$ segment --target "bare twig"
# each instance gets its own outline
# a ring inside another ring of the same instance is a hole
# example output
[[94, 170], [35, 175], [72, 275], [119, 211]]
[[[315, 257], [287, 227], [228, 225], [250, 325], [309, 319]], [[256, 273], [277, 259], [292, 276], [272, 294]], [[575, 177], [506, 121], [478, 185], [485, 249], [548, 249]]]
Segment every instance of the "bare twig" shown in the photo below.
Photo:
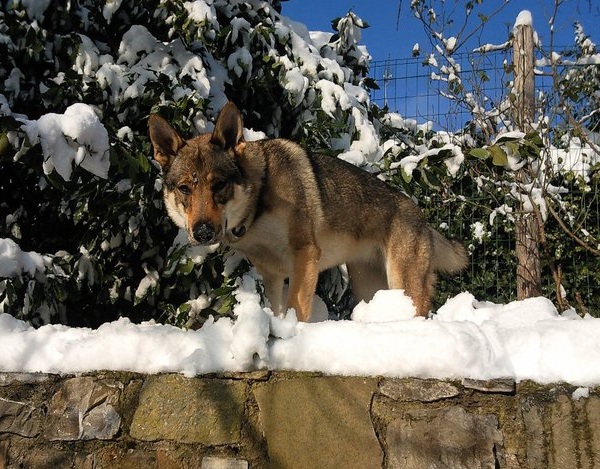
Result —
[[552, 207], [549, 203], [548, 205], [548, 210], [564, 232], [574, 240], [578, 244], [594, 255], [600, 256], [600, 250], [597, 249], [590, 245], [579, 237], [573, 232], [572, 232], [558, 214]]

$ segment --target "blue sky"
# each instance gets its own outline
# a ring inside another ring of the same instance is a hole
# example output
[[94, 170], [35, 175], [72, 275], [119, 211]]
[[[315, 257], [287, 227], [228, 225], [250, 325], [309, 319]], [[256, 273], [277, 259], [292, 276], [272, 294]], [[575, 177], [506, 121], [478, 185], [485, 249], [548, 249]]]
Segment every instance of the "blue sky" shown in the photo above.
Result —
[[[363, 31], [362, 43], [366, 45], [374, 60], [383, 60], [410, 57], [414, 43], [419, 42], [423, 54], [431, 51], [431, 46], [419, 22], [410, 14], [410, 0], [290, 0], [282, 3], [282, 13], [297, 21], [306, 24], [309, 30], [331, 31], [331, 20], [344, 14], [350, 9], [370, 24], [370, 28]], [[488, 13], [504, 3], [508, 3], [500, 14], [490, 20], [478, 42], [495, 44], [504, 42], [519, 12], [524, 9], [531, 10], [534, 27], [542, 41], [542, 45], [549, 45], [550, 33], [548, 22], [553, 12], [554, 0], [508, 0], [484, 0], [481, 12]], [[600, 31], [597, 25], [600, 23], [600, 2], [596, 0], [562, 0], [555, 26], [555, 45], [573, 45], [573, 23], [578, 19], [583, 25], [586, 32], [596, 44], [600, 46]], [[450, 0], [447, 5], [454, 5]], [[399, 18], [398, 9], [401, 4]]]

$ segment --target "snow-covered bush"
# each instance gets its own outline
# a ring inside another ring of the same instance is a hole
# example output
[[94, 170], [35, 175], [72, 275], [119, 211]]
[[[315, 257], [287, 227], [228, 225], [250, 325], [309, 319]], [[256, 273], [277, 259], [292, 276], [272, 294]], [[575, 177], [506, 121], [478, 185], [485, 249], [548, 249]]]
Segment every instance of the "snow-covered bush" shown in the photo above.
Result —
[[184, 134], [191, 135], [212, 129], [212, 120], [229, 98], [245, 111], [245, 125], [273, 136], [293, 137], [316, 146], [329, 147], [335, 137], [335, 151], [362, 165], [370, 165], [381, 156], [368, 115], [368, 92], [360, 85], [366, 74], [369, 56], [364, 46], [358, 45], [363, 21], [351, 13], [337, 20], [333, 33], [311, 33], [302, 25], [282, 16], [280, 1], [232, 1], [228, 0], [95, 2], [91, 0], [32, 2], [13, 0], [0, 13], [0, 180], [0, 263], [21, 259], [24, 263], [0, 271], [0, 310], [39, 324], [50, 322], [95, 325], [122, 315], [137, 320], [151, 318], [192, 325], [207, 315], [199, 312], [230, 312], [237, 274], [248, 268], [247, 263], [207, 250], [185, 246], [165, 214], [160, 192], [161, 182], [158, 166], [152, 161], [146, 121], [150, 112], [160, 112]]
[[[502, 96], [486, 94], [484, 83], [491, 79], [486, 68], [463, 68], [456, 54], [463, 51], [470, 37], [479, 36], [490, 19], [484, 12], [485, 3], [465, 3], [464, 10], [447, 8], [446, 3], [414, 1], [410, 4], [414, 14], [432, 38], [432, 51], [423, 62], [431, 71], [431, 79], [440, 83], [442, 95], [451, 103], [450, 109], [467, 111], [471, 118], [461, 131], [430, 132], [422, 141], [407, 136], [406, 125], [395, 125], [397, 129], [403, 128], [393, 141], [383, 143], [388, 168], [402, 170], [395, 177], [396, 181], [424, 202], [430, 219], [437, 219], [457, 237], [468, 240], [472, 256], [472, 266], [462, 279], [470, 290], [482, 298], [491, 295], [498, 301], [514, 300], [516, 263], [515, 254], [515, 221], [520, 217], [535, 217], [540, 230], [539, 239], [542, 265], [543, 293], [556, 300], [560, 307], [577, 306], [584, 312], [589, 309], [597, 312], [600, 307], [594, 288], [600, 277], [600, 272], [594, 267], [600, 254], [600, 231], [598, 227], [598, 206], [595, 197], [600, 176], [600, 155], [596, 130], [598, 84], [597, 65], [600, 61], [594, 45], [577, 24], [574, 57], [549, 51], [535, 65], [554, 77], [552, 85], [537, 94], [536, 115], [527, 133], [521, 132], [515, 121], [514, 71], [511, 55], [505, 57], [503, 79], [507, 86]], [[471, 65], [484, 60], [485, 53], [512, 53], [510, 36], [507, 41], [499, 45], [483, 44], [467, 53]], [[531, 14], [525, 10], [516, 18], [515, 25], [532, 25]], [[534, 30], [538, 58], [543, 50]], [[435, 202], [427, 206], [427, 199], [436, 192]], [[462, 219], [464, 223], [452, 223], [456, 218]]]
[[561, 67], [560, 73], [556, 75], [557, 85], [565, 99], [565, 104], [572, 110], [574, 118], [587, 129], [593, 132], [600, 132], [600, 52], [597, 46], [585, 32], [581, 24], [576, 22], [574, 26], [575, 30], [575, 49], [570, 57], [552, 57], [560, 64], [566, 61], [565, 68]]

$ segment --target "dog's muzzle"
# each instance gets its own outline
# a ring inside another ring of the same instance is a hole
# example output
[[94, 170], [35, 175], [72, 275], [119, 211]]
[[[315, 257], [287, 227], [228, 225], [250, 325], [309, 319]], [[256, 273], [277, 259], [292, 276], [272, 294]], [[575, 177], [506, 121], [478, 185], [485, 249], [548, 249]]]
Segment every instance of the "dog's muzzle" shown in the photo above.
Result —
[[198, 223], [194, 225], [192, 232], [193, 239], [197, 242], [202, 245], [209, 245], [217, 243], [217, 232], [214, 226], [210, 223]]
[[[200, 222], [194, 225], [191, 235], [192, 235], [191, 243], [197, 243], [201, 245], [210, 245], [215, 244], [221, 241], [220, 230], [218, 231], [214, 225], [208, 222]], [[246, 234], [247, 230], [246, 226], [242, 224], [228, 231], [225, 231], [221, 234], [230, 242], [234, 242], [240, 239]]]

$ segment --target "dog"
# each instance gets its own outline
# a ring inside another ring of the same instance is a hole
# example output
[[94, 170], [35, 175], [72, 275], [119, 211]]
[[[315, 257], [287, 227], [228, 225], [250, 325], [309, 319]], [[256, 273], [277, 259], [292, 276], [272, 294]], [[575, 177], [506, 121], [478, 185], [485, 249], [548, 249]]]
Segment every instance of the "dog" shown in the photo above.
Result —
[[[370, 300], [379, 289], [403, 289], [412, 300], [418, 315], [426, 316], [430, 310], [437, 272], [456, 273], [467, 267], [467, 254], [462, 244], [447, 239], [427, 224], [418, 207], [411, 199], [368, 172], [335, 157], [310, 153], [294, 142], [284, 139], [265, 139], [253, 142], [244, 140], [242, 115], [234, 103], [228, 102], [218, 115], [213, 132], [186, 140], [164, 119], [154, 113], [149, 118], [149, 132], [155, 159], [162, 168], [164, 200], [168, 214], [175, 224], [185, 230], [191, 244], [211, 245], [223, 243], [244, 254], [262, 277], [267, 298], [274, 313], [280, 316], [289, 308], [294, 308], [300, 321], [309, 321], [319, 272], [346, 263], [355, 300]], [[283, 297], [285, 279], [289, 281], [287, 301]]]

